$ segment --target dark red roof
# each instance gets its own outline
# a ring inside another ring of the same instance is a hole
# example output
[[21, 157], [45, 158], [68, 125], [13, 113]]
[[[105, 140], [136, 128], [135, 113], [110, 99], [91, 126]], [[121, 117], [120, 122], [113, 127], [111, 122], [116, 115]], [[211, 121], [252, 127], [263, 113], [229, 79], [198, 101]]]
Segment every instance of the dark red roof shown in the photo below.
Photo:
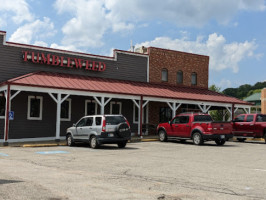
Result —
[[119, 80], [91, 77], [79, 75], [61, 74], [57, 73], [45, 72], [36, 72], [12, 79], [8, 80], [5, 84], [29, 86], [37, 87], [50, 88], [73, 90], [84, 91], [108, 93], [130, 95], [135, 95], [140, 96], [164, 98], [180, 100], [188, 100], [201, 101], [214, 102], [236, 104], [241, 104], [252, 105], [247, 102], [215, 92], [203, 88], [189, 87], [184, 87], [173, 85], [159, 84], [143, 82], [139, 82]]

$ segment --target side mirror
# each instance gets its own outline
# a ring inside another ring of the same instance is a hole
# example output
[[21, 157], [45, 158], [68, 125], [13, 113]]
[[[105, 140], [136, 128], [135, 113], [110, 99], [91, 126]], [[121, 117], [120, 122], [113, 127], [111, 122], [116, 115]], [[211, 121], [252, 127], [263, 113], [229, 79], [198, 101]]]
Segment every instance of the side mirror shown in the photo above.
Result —
[[167, 122], [171, 125], [172, 124], [171, 121], [169, 121]]
[[76, 124], [74, 122], [73, 127], [76, 127]]

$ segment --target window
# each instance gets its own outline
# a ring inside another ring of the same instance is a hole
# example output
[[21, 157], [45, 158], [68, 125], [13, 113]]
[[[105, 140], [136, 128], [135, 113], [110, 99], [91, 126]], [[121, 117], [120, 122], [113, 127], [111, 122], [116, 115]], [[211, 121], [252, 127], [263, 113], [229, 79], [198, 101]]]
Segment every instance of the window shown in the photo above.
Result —
[[4, 95], [2, 94], [0, 94], [0, 119], [3, 118], [1, 119], [5, 118], [5, 112], [6, 100]]
[[245, 115], [241, 115], [236, 118], [235, 119], [234, 121], [237, 122], [244, 122]]
[[122, 103], [120, 102], [111, 102], [110, 105], [110, 114], [121, 114], [122, 108]]
[[162, 69], [162, 73], [161, 71], [162, 75], [162, 81], [167, 82], [168, 80], [168, 73], [167, 69]]
[[117, 125], [121, 123], [125, 123], [126, 121], [124, 117], [122, 116], [107, 116], [105, 117], [106, 123], [106, 125]]
[[182, 71], [178, 71], [177, 74], [177, 82], [178, 84], [182, 84], [183, 82], [183, 72]]
[[259, 122], [266, 122], [266, 115], [258, 115], [256, 121]]
[[191, 75], [191, 84], [193, 85], [197, 85], [197, 73], [193, 72]]
[[68, 99], [64, 101], [61, 105], [61, 121], [71, 121], [71, 99]]
[[98, 107], [96, 102], [93, 100], [86, 100], [85, 103], [85, 115], [96, 115], [97, 113], [97, 107]]
[[102, 117], [96, 117], [96, 123], [97, 127], [99, 125], [101, 125], [102, 121]]
[[28, 108], [27, 119], [30, 120], [42, 120], [42, 113], [43, 101], [43, 97], [39, 96], [28, 96]]
[[198, 115], [194, 116], [194, 122], [208, 122], [213, 121], [211, 117], [212, 116], [206, 115]]
[[81, 119], [77, 124], [76, 127], [81, 127], [85, 126], [86, 122], [87, 122], [87, 118], [85, 118]]
[[254, 116], [252, 115], [248, 115], [246, 121], [247, 122], [252, 122], [254, 118]]
[[167, 122], [171, 120], [172, 118], [172, 110], [168, 107], [161, 107], [160, 109], [159, 118], [160, 122]]
[[87, 119], [85, 125], [86, 126], [92, 126], [93, 122], [93, 117], [87, 117], [89, 118], [85, 118]]
[[178, 116], [180, 117], [176, 117], [172, 122], [174, 124], [187, 124], [189, 121], [189, 116]]
[[[133, 123], [138, 123], [139, 119], [138, 120], [139, 116], [139, 111], [138, 107], [134, 104], [133, 105]], [[142, 123], [148, 123], [148, 105], [145, 105], [147, 106], [143, 109], [142, 114]]]

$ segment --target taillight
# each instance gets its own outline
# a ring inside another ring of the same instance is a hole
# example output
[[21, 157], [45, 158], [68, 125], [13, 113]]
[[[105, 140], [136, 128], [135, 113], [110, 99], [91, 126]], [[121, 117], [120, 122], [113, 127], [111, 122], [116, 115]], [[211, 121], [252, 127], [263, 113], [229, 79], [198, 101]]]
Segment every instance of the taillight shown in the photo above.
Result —
[[129, 128], [130, 128], [130, 125], [127, 119], [124, 117], [125, 120]]
[[102, 132], [106, 132], [106, 121], [104, 116], [103, 121], [102, 128]]
[[208, 130], [211, 131], [212, 129], [212, 124], [210, 122], [208, 125]]

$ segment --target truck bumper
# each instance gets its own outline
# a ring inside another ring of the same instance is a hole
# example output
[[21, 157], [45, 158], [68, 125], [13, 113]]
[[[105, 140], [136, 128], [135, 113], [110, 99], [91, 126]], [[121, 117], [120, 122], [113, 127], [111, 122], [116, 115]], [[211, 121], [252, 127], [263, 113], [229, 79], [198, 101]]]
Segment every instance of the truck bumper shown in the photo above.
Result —
[[227, 139], [233, 138], [233, 134], [223, 134], [225, 135], [221, 134], [217, 134], [209, 135], [204, 135], [203, 133], [203, 139], [206, 140], [211, 140], [222, 139], [229, 140]]

